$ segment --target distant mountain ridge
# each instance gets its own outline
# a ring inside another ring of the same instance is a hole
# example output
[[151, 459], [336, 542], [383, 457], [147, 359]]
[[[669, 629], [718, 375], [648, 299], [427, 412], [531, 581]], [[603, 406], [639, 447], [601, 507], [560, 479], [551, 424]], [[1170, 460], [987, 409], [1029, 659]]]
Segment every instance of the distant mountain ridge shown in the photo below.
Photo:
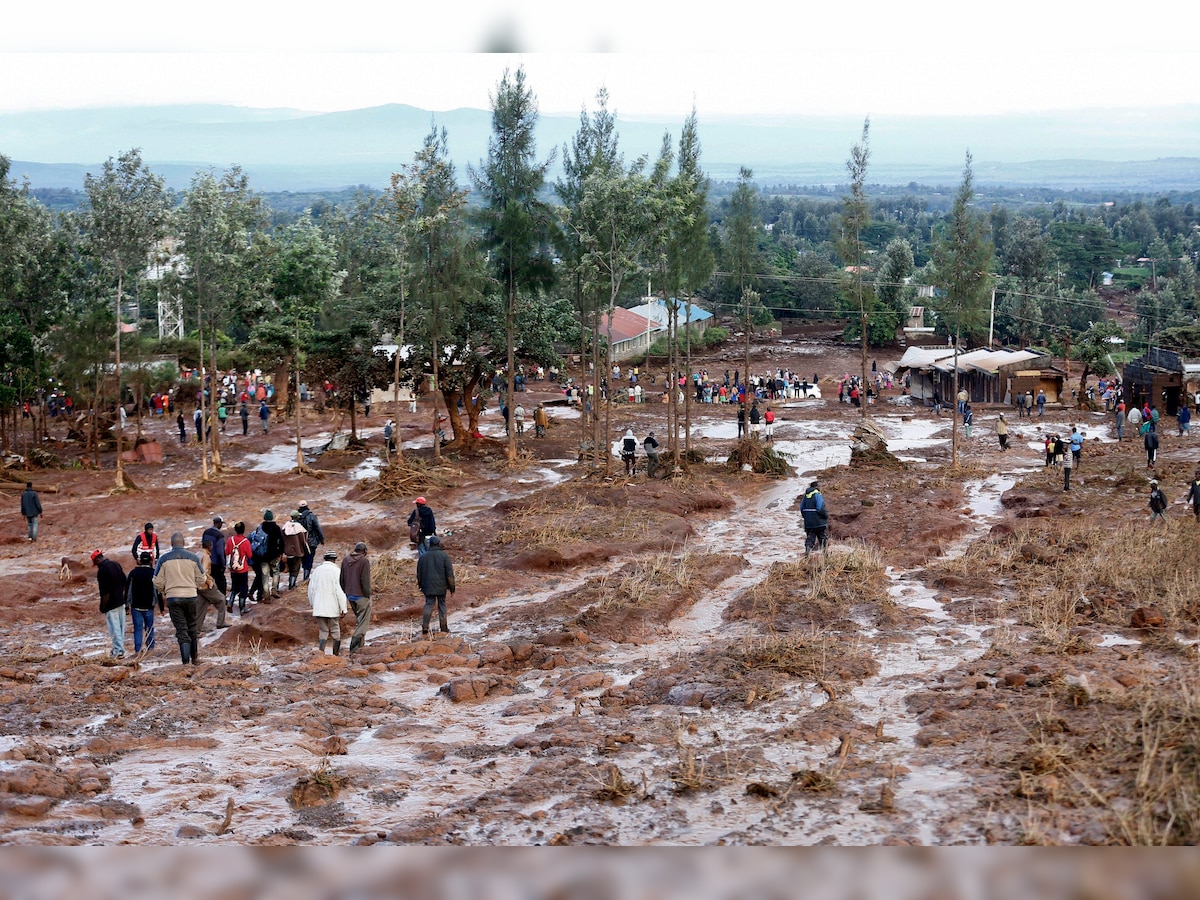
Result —
[[[198, 104], [188, 105], [61, 110], [0, 114], [0, 152], [13, 160], [12, 175], [41, 188], [81, 188], [85, 172], [97, 171], [101, 162], [134, 146], [171, 187], [184, 188], [197, 168], [241, 165], [261, 190], [330, 190], [356, 184], [385, 187], [391, 173], [410, 162], [432, 124], [446, 128], [451, 155], [464, 181], [467, 167], [484, 159], [491, 125], [490, 111], [469, 109], [434, 112], [400, 104], [329, 113]], [[978, 183], [1140, 190], [1194, 189], [1200, 182], [1200, 105], [1162, 109], [1087, 110], [1023, 115], [963, 117], [871, 117], [871, 182], [953, 184], [959, 180], [966, 149], [971, 149]], [[702, 164], [715, 180], [732, 180], [745, 165], [764, 183], [837, 184], [845, 181], [845, 158], [861, 132], [861, 117], [701, 117]], [[618, 118], [621, 146], [627, 158], [658, 152], [664, 130], [677, 140], [682, 122]], [[539, 156], [560, 151], [580, 126], [578, 116], [542, 116], [539, 121]]]

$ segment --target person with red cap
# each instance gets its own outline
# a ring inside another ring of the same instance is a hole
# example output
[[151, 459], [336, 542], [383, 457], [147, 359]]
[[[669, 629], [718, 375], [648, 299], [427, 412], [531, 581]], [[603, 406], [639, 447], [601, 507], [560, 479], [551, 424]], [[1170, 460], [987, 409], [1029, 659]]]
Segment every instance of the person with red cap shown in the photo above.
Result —
[[116, 659], [124, 658], [125, 652], [124, 642], [126, 613], [125, 602], [127, 583], [126, 574], [118, 562], [106, 558], [101, 550], [95, 548], [90, 555], [91, 562], [97, 570], [97, 579], [100, 611], [105, 617], [108, 630], [112, 643], [111, 656]]
[[435, 516], [425, 497], [418, 497], [414, 502], [414, 508], [407, 521], [411, 535], [415, 525], [417, 532], [415, 540], [418, 552], [418, 559], [428, 550], [428, 538], [436, 534]]

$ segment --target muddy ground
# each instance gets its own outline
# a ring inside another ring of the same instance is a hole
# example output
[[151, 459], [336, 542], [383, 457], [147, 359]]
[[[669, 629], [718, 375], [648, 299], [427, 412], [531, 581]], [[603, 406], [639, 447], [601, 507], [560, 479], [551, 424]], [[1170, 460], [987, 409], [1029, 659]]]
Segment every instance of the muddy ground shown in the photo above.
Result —
[[[329, 416], [305, 419], [306, 459], [323, 477], [295, 475], [294, 430], [278, 421], [267, 435], [228, 426], [221, 477], [202, 483], [197, 445], [180, 446], [173, 422], [148, 423], [163, 438], [164, 466], [130, 465], [139, 491], [114, 495], [112, 467], [35, 470], [45, 511], [38, 543], [29, 545], [12, 491], [0, 516], [0, 647], [0, 833], [5, 844], [777, 844], [1194, 843], [1199, 836], [1200, 696], [1196, 662], [1200, 528], [1183, 505], [1171, 506], [1168, 523], [1148, 524], [1148, 479], [1153, 471], [1176, 501], [1200, 458], [1200, 447], [1166, 427], [1158, 467], [1148, 470], [1139, 440], [1117, 444], [1104, 414], [1049, 408], [1044, 421], [1009, 419], [1011, 450], [1001, 453], [992, 430], [997, 409], [977, 409], [974, 436], [960, 441], [960, 467], [949, 467], [950, 420], [913, 407], [894, 391], [870, 410], [897, 459], [888, 465], [850, 465], [849, 440], [859, 413], [838, 401], [832, 375], [854, 370], [853, 352], [820, 340], [756, 346], [754, 367], [821, 371], [826, 400], [778, 401], [774, 444], [795, 466], [784, 480], [746, 474], [722, 465], [736, 439], [732, 407], [695, 407], [696, 444], [708, 461], [675, 480], [602, 476], [578, 464], [579, 414], [555, 406], [549, 437], [535, 440], [530, 416], [516, 467], [496, 453], [434, 465], [426, 435], [428, 412], [397, 415], [412, 464], [396, 496], [379, 498], [383, 410], [371, 410], [364, 450], [320, 453], [339, 423]], [[375, 567], [375, 616], [366, 647], [351, 657], [320, 655], [303, 587], [216, 630], [210, 612], [198, 667], [180, 665], [169, 621], [159, 618], [157, 650], [112, 661], [87, 552], [97, 546], [128, 566], [128, 547], [145, 520], [196, 543], [213, 515], [256, 523], [264, 507], [284, 516], [304, 499], [320, 518], [329, 547], [343, 553], [365, 539]], [[459, 577], [447, 634], [420, 639], [414, 556], [404, 522], [418, 491], [431, 502]], [[829, 552], [805, 560], [797, 499], [818, 474], [833, 516]], [[1064, 493], [1061, 469], [1045, 467], [1040, 435], [1078, 421], [1088, 437], [1082, 464]], [[614, 405], [613, 426], [666, 435], [663, 405]], [[533, 383], [523, 405], [558, 399], [550, 382]], [[499, 437], [503, 427], [494, 409], [483, 417], [484, 433]], [[57, 442], [48, 447], [69, 465], [79, 451]], [[708, 368], [739, 367], [736, 351]]]

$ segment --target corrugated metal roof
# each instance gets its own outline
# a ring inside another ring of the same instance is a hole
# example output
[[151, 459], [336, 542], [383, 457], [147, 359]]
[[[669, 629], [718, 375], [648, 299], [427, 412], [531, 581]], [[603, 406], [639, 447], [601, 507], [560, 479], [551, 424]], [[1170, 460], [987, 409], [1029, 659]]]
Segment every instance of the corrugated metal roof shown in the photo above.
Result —
[[[629, 312], [648, 318], [660, 326], [665, 328], [668, 322], [669, 310], [668, 303], [660, 299], [654, 298], [648, 302], [631, 308]], [[699, 322], [712, 318], [713, 314], [694, 303], [688, 304], [684, 301], [673, 299], [672, 302], [678, 304], [678, 319], [681, 324], [687, 324], [690, 310], [690, 322]]]
[[[659, 326], [645, 316], [636, 314], [630, 310], [618, 307], [614, 309], [612, 313], [611, 338], [614, 343], [622, 342], [646, 333], [659, 330]], [[609, 317], [607, 314], [601, 317], [597, 331], [600, 336], [605, 337], [609, 336]]]
[[950, 347], [923, 347], [911, 346], [906, 349], [896, 368], [929, 368], [938, 360], [954, 354], [954, 349]]

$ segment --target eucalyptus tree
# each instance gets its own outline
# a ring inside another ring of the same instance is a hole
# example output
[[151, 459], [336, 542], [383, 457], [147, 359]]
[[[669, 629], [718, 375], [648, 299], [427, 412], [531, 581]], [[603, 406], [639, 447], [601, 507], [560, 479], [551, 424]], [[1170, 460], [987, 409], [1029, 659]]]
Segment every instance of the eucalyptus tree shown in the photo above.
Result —
[[758, 245], [759, 218], [758, 214], [759, 198], [757, 189], [753, 182], [753, 170], [743, 166], [739, 171], [738, 183], [730, 199], [728, 216], [725, 221], [726, 268], [738, 282], [738, 295], [744, 309], [745, 343], [745, 376], [749, 376], [750, 358], [750, 340], [753, 322], [752, 317], [753, 301], [758, 295], [752, 290], [757, 281], [756, 276], [762, 265]]
[[[613, 171], [623, 165], [614, 113], [608, 109], [608, 93], [602, 87], [596, 94], [596, 108], [589, 114], [586, 107], [581, 111], [579, 128], [563, 149], [563, 175], [555, 182], [554, 189], [562, 205], [560, 212], [563, 227], [558, 234], [560, 254], [579, 318], [579, 341], [581, 362], [590, 358], [593, 371], [592, 388], [596, 386], [594, 370], [599, 369], [599, 314], [603, 304], [595, 284], [585, 279], [582, 207], [587, 179], [592, 173]], [[587, 412], [589, 405], [585, 404], [580, 418], [581, 446], [591, 425], [593, 446], [599, 447], [598, 417]]]
[[316, 329], [317, 318], [324, 305], [335, 298], [345, 272], [337, 268], [337, 255], [332, 242], [310, 218], [303, 218], [283, 229], [276, 239], [270, 267], [271, 309], [267, 319], [259, 323], [251, 333], [251, 347], [259, 352], [271, 349], [282, 358], [282, 368], [285, 373], [290, 369], [295, 379], [295, 417], [297, 472], [307, 471], [303, 458], [299, 396], [300, 374], [305, 362], [305, 352]]
[[[681, 205], [678, 213], [676, 230], [668, 252], [671, 270], [677, 274], [679, 288], [684, 296], [685, 322], [685, 351], [686, 369], [690, 378], [692, 373], [691, 352], [692, 301], [697, 291], [710, 282], [715, 268], [715, 260], [709, 236], [708, 195], [710, 180], [700, 166], [701, 147], [696, 110], [694, 106], [683, 126], [679, 145], [676, 183]], [[692, 390], [685, 392], [684, 430], [686, 451], [690, 451], [690, 411]]]
[[[406, 334], [407, 295], [414, 268], [412, 249], [416, 237], [423, 186], [418, 162], [414, 161], [391, 175], [390, 184], [381, 201], [379, 215], [388, 231], [390, 248], [393, 256], [395, 289], [391, 294], [391, 301], [383, 301], [381, 308], [397, 348], [393, 360], [393, 413], [398, 414], [402, 357], [407, 353]], [[412, 389], [415, 397], [419, 389], [420, 378], [413, 378]], [[396, 452], [401, 455], [400, 443]]]
[[860, 412], [864, 419], [868, 418], [867, 374], [868, 343], [869, 335], [868, 308], [874, 306], [874, 296], [864, 280], [865, 248], [863, 234], [870, 224], [870, 209], [865, 190], [866, 176], [870, 157], [869, 134], [869, 119], [865, 119], [859, 143], [852, 146], [846, 166], [850, 181], [850, 193], [844, 200], [838, 249], [849, 276], [844, 292], [853, 298], [851, 302], [859, 313], [859, 322], [861, 355]]
[[[115, 304], [114, 354], [118, 412], [123, 405], [121, 389], [121, 349], [122, 309], [127, 279], [134, 279], [147, 266], [153, 246], [165, 235], [168, 216], [168, 200], [162, 178], [151, 172], [144, 164], [138, 149], [131, 149], [116, 159], [105, 160], [100, 176], [85, 175], [84, 185], [87, 199], [86, 233], [90, 249], [105, 265], [108, 275], [115, 280], [116, 293]], [[122, 454], [122, 430], [119, 417], [114, 433], [116, 437], [116, 483], [119, 490], [126, 486]]]
[[[477, 219], [482, 227], [482, 247], [487, 250], [488, 268], [503, 292], [507, 379], [507, 407], [514, 409], [515, 375], [515, 330], [519, 304], [537, 303], [542, 292], [550, 288], [555, 280], [553, 245], [555, 218], [551, 208], [541, 197], [553, 156], [544, 161], [537, 161], [535, 134], [538, 115], [536, 97], [526, 83], [525, 69], [519, 67], [513, 75], [506, 69], [491, 99], [492, 125], [487, 158], [478, 169], [470, 167], [470, 175], [484, 202]], [[516, 459], [516, 430], [508, 427], [507, 448], [509, 461]]]
[[[449, 157], [447, 131], [433, 125], [414, 157], [413, 177], [418, 185], [412, 239], [409, 246], [413, 264], [413, 297], [417, 308], [419, 337], [423, 342], [425, 356], [429, 359], [435, 388], [441, 389], [441, 354], [444, 349], [443, 336], [449, 334], [481, 295], [477, 255], [467, 217], [467, 190], [457, 183], [454, 165]], [[441, 458], [439, 407], [435, 389], [431, 425], [435, 458]], [[456, 435], [459, 440], [470, 440], [470, 436]]]
[[[644, 155], [627, 167], [619, 163], [610, 169], [593, 171], [585, 178], [583, 194], [576, 218], [570, 225], [580, 234], [582, 252], [581, 263], [586, 290], [590, 288], [603, 298], [609, 323], [604, 372], [612, 372], [611, 321], [618, 299], [628, 279], [643, 270], [643, 255], [651, 244], [660, 211], [660, 195], [656, 192], [652, 177], [646, 174], [647, 159]], [[606, 472], [610, 462], [608, 449], [611, 430], [611, 401], [605, 407], [604, 443]]]
[[1026, 347], [1031, 325], [1035, 325], [1040, 312], [1036, 298], [1037, 286], [1045, 279], [1050, 258], [1048, 239], [1039, 222], [1031, 217], [1018, 217], [1008, 227], [1006, 233], [1005, 250], [1001, 260], [1005, 273], [1017, 280], [1019, 291], [1009, 304], [1017, 325], [1018, 343], [1020, 347]]
[[[187, 298], [195, 304], [202, 373], [207, 363], [209, 375], [216, 376], [218, 335], [237, 317], [253, 322], [270, 313], [263, 298], [264, 288], [254, 267], [263, 248], [254, 244], [264, 241], [265, 211], [260, 198], [251, 191], [248, 177], [235, 165], [218, 176], [211, 170], [197, 172], [175, 213], [175, 227], [186, 263], [180, 286]], [[202, 458], [203, 477], [208, 478], [208, 450], [211, 449], [213, 472], [221, 470], [220, 429], [212, 427]], [[202, 379], [199, 400], [202, 420], [207, 421], [206, 396]], [[286, 378], [281, 385], [277, 378], [276, 389], [284, 391], [278, 400], [285, 403], [287, 394]], [[205, 333], [208, 337], [208, 357], [205, 361]]]
[[[956, 195], [946, 228], [939, 236], [933, 247], [934, 283], [944, 292], [937, 304], [938, 312], [953, 336], [955, 348], [953, 390], [956, 397], [959, 391], [958, 358], [964, 334], [969, 335], [979, 332], [987, 325], [987, 290], [993, 249], [986, 237], [987, 220], [971, 206], [974, 196], [972, 165], [972, 155], [967, 151], [962, 181]], [[952, 419], [952, 465], [957, 466], [958, 416]]]
[[[8, 416], [12, 413], [13, 437], [16, 438], [18, 401], [33, 394], [45, 381], [48, 371], [47, 341], [53, 327], [63, 319], [64, 303], [74, 246], [70, 229], [56, 227], [52, 216], [45, 207], [31, 198], [27, 184], [19, 185], [9, 178], [10, 162], [0, 154], [0, 358], [5, 362], [0, 377], [0, 453], [9, 448]], [[39, 407], [39, 414], [33, 423], [35, 444], [39, 442], [45, 423]]]

